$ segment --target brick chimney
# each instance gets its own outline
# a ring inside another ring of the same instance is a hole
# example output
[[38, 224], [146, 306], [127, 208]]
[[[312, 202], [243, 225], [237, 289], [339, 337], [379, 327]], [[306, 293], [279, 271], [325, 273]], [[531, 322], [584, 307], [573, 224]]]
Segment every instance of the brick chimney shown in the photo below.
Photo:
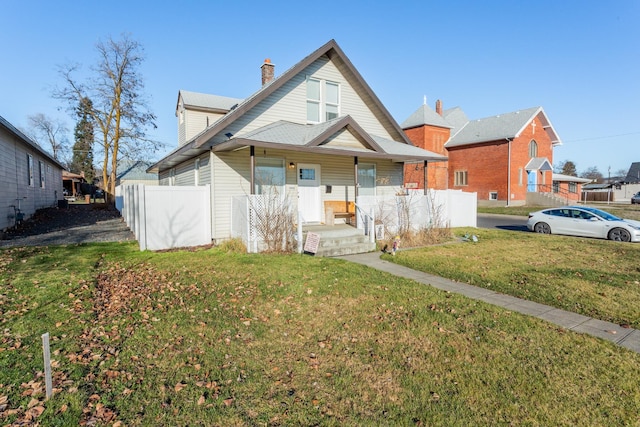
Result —
[[443, 112], [442, 111], [442, 101], [438, 99], [436, 102], [435, 109], [436, 107], [436, 113], [442, 116]]
[[261, 67], [262, 73], [262, 86], [266, 85], [274, 80], [274, 72], [275, 66], [270, 62], [272, 61], [269, 58], [265, 59], [264, 63]]

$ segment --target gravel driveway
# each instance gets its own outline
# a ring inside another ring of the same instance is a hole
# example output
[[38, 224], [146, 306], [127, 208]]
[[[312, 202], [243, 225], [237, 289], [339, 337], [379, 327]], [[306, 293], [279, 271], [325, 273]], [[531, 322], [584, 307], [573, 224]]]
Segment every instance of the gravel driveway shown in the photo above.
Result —
[[134, 241], [135, 237], [126, 225], [116, 209], [103, 203], [87, 204], [69, 205], [68, 209], [48, 208], [38, 210], [34, 216], [25, 221], [15, 229], [6, 230], [0, 243], [0, 247], [33, 246], [40, 246], [74, 244], [93, 242]]

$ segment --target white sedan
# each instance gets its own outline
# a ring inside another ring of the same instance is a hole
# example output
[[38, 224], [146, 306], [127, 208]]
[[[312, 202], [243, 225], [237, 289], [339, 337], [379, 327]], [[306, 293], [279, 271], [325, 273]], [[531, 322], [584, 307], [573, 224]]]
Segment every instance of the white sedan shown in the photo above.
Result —
[[530, 213], [526, 227], [531, 231], [548, 234], [557, 234], [608, 239], [623, 242], [640, 242], [640, 221], [622, 219], [602, 210], [589, 207], [571, 206], [552, 208]]

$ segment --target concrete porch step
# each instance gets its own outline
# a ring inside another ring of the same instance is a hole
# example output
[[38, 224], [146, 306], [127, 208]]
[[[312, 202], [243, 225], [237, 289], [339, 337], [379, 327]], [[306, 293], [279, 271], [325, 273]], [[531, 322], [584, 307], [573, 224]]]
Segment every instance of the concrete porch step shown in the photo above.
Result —
[[375, 242], [369, 242], [369, 236], [364, 236], [364, 231], [353, 227], [349, 225], [337, 225], [331, 226], [319, 225], [315, 226], [307, 226], [303, 227], [303, 231], [304, 241], [306, 241], [306, 236], [309, 231], [320, 235], [318, 249], [315, 256], [331, 257], [336, 256], [354, 254], [370, 252], [375, 250], [376, 246]]

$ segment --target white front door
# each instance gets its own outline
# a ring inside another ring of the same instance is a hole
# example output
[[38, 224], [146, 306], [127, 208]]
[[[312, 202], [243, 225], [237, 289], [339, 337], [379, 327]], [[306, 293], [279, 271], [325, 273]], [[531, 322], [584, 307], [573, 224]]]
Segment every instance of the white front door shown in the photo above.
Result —
[[305, 164], [299, 163], [297, 166], [297, 179], [299, 200], [298, 205], [303, 217], [306, 222], [321, 222], [322, 209], [320, 185], [320, 165], [314, 164]]

